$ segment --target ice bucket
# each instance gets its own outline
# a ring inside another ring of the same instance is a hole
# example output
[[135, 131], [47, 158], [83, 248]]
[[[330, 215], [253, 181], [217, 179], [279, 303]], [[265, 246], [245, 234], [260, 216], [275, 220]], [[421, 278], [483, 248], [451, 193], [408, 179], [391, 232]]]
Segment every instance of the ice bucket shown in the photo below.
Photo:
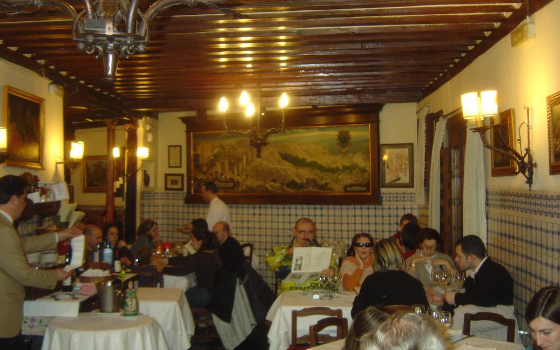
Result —
[[100, 312], [105, 313], [112, 313], [120, 311], [120, 292], [117, 287], [112, 280], [107, 281], [97, 282], [96, 284], [99, 300]]

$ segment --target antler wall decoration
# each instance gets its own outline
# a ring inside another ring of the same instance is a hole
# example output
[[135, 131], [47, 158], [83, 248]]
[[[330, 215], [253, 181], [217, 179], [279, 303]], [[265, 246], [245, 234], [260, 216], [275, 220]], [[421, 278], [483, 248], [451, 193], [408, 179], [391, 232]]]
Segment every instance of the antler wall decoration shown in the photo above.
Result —
[[86, 8], [78, 13], [73, 6], [62, 0], [0, 0], [0, 9], [3, 13], [12, 15], [23, 12], [36, 11], [44, 7], [55, 8], [72, 17], [73, 21], [72, 37], [77, 44], [78, 49], [84, 51], [88, 54], [95, 54], [97, 58], [103, 57], [104, 71], [104, 81], [113, 82], [120, 57], [126, 59], [131, 55], [145, 52], [149, 39], [149, 24], [160, 11], [175, 5], [186, 5], [194, 7], [200, 4], [206, 6], [214, 11], [219, 12], [238, 18], [245, 18], [235, 10], [220, 7], [208, 1], [196, 0], [157, 0], [144, 14], [138, 7], [138, 0], [88, 0], [83, 0]]

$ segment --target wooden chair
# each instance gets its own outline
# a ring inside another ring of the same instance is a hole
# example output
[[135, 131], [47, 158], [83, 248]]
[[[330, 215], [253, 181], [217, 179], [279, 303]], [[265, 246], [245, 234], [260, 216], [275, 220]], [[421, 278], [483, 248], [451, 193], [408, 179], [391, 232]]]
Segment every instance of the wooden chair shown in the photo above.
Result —
[[469, 337], [471, 326], [471, 321], [491, 321], [503, 325], [507, 327], [507, 342], [515, 342], [515, 319], [508, 319], [501, 315], [495, 313], [487, 312], [480, 312], [475, 314], [467, 313], [464, 316], [463, 334]]
[[245, 248], [249, 248], [249, 254], [244, 256], [246, 260], [251, 266], [253, 257], [254, 244], [252, 243], [245, 243], [241, 245], [242, 248], [245, 255]]
[[193, 317], [195, 325], [195, 333], [192, 338], [195, 343], [197, 340], [208, 339], [220, 340], [220, 337], [216, 329], [213, 321], [212, 314], [206, 307], [192, 307], [191, 310]]
[[[298, 345], [296, 344], [306, 344], [310, 343], [310, 335], [308, 334], [298, 338], [297, 333], [297, 321], [298, 317], [304, 317], [316, 315], [327, 316], [339, 318], [342, 318], [342, 310], [338, 309], [331, 309], [327, 307], [313, 307], [309, 308], [305, 308], [301, 310], [292, 310], [292, 337], [291, 348], [296, 349]], [[324, 337], [321, 337], [320, 341], [329, 341], [336, 340], [335, 338], [327, 337], [331, 339], [324, 339]]]
[[157, 267], [154, 265], [149, 265], [147, 266], [132, 266], [130, 270], [134, 273], [138, 275], [138, 283], [139, 287], [157, 287], [158, 283], [162, 289], [164, 281], [163, 278], [163, 274], [158, 274]]
[[310, 339], [310, 347], [318, 346], [320, 342], [320, 338], [323, 339], [326, 337], [333, 338], [329, 336], [324, 334], [320, 336], [319, 332], [328, 327], [333, 326], [337, 326], [337, 335], [335, 339], [327, 339], [327, 341], [321, 341], [321, 343], [325, 343], [336, 340], [346, 338], [348, 334], [348, 320], [345, 318], [329, 317], [319, 320], [315, 325], [311, 325], [309, 329]]

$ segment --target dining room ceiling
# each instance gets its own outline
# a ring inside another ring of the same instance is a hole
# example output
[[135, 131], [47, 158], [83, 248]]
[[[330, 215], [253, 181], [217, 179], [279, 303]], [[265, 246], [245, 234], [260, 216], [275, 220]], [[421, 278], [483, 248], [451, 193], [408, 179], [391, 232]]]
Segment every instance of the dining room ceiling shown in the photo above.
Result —
[[[114, 83], [104, 82], [103, 60], [79, 50], [72, 39], [73, 19], [64, 13], [48, 6], [54, 0], [0, 0], [0, 57], [38, 72], [65, 88], [65, 120], [80, 127], [97, 126], [102, 118], [126, 118], [144, 115], [156, 116], [160, 112], [215, 109], [222, 95], [235, 96], [244, 88], [254, 92], [259, 85], [263, 106], [272, 106], [283, 91], [290, 95], [290, 106], [319, 106], [417, 102], [445, 83], [512, 30], [530, 14], [544, 6], [552, 0], [286, 0], [205, 1], [186, 0], [184, 5], [171, 6], [158, 13], [150, 24], [149, 42], [145, 53], [137, 53], [120, 60]], [[223, 8], [233, 10], [234, 16], [213, 10], [203, 3], [211, 3]], [[68, 4], [80, 12], [84, 7], [84, 1], [69, 0]], [[154, 1], [139, 0], [139, 10], [144, 13]], [[38, 10], [34, 4], [43, 4]]]

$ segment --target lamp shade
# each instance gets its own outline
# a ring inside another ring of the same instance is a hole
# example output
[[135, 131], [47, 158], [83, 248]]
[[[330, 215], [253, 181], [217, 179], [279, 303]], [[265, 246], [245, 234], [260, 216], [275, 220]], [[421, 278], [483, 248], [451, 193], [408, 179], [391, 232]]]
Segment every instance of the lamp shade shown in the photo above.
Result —
[[498, 114], [498, 110], [497, 91], [493, 90], [481, 91], [481, 118], [486, 117], [491, 117], [494, 115]]
[[138, 147], [137, 152], [137, 158], [142, 159], [147, 159], [149, 156], [149, 149], [146, 147]]
[[7, 147], [7, 131], [5, 127], [0, 127], [0, 149], [6, 149]]
[[82, 159], [83, 157], [84, 151], [84, 147], [85, 145], [83, 141], [79, 141], [71, 143], [70, 158], [75, 159]]
[[227, 111], [228, 107], [228, 103], [226, 98], [224, 97], [223, 96], [220, 100], [219, 105], [219, 111], [223, 113], [225, 113]]
[[115, 159], [120, 157], [120, 148], [118, 147], [114, 147], [113, 150], [113, 158], [115, 158]]
[[463, 115], [463, 119], [473, 119], [479, 115], [479, 101], [477, 92], [470, 92], [461, 95], [461, 99]]

